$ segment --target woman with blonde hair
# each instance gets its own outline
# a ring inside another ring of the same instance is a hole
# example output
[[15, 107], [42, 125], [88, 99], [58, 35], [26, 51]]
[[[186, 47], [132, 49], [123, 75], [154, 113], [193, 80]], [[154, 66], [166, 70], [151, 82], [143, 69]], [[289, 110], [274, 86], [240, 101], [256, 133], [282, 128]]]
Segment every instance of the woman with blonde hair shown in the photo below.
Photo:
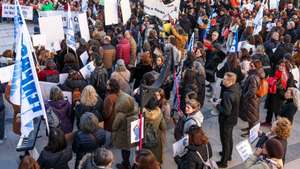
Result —
[[294, 116], [298, 110], [300, 106], [300, 92], [297, 88], [293, 87], [289, 87], [285, 93], [285, 96], [286, 100], [281, 109], [280, 116], [282, 117], [286, 117], [292, 124], [293, 122]]
[[79, 126], [80, 121], [79, 121], [81, 116], [86, 112], [91, 112], [94, 114], [95, 114], [99, 121], [103, 121], [103, 117], [102, 113], [103, 107], [103, 101], [98, 95], [94, 87], [90, 85], [87, 85], [83, 90], [81, 94], [80, 101], [81, 102], [76, 102], [75, 109], [75, 114], [77, 122], [77, 126]]
[[123, 59], [119, 59], [116, 64], [115, 70], [111, 75], [111, 79], [116, 79], [118, 82], [121, 90], [130, 95], [132, 92], [132, 90], [129, 84], [130, 76], [131, 75], [129, 71], [126, 67], [125, 63]]

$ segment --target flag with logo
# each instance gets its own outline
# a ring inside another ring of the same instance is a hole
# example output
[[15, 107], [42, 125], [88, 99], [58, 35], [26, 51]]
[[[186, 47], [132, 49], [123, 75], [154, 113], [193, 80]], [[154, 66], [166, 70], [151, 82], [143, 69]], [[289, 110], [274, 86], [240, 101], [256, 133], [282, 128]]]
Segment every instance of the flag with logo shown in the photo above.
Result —
[[67, 22], [67, 29], [66, 38], [67, 46], [74, 50], [75, 52], [76, 50], [76, 44], [75, 35], [73, 27], [73, 23], [71, 13], [70, 5], [68, 4]]
[[35, 64], [33, 58], [31, 44], [30, 35], [23, 16], [19, 2], [16, 0], [15, 3], [15, 7], [17, 8], [16, 19], [16, 44], [16, 58], [13, 75], [10, 94], [10, 98], [11, 102], [17, 105], [20, 105], [21, 125], [21, 130], [22, 136], [27, 137], [34, 128], [33, 125], [33, 119], [40, 116], [44, 115], [46, 122], [48, 128], [47, 118], [45, 112], [45, 110], [37, 75]]

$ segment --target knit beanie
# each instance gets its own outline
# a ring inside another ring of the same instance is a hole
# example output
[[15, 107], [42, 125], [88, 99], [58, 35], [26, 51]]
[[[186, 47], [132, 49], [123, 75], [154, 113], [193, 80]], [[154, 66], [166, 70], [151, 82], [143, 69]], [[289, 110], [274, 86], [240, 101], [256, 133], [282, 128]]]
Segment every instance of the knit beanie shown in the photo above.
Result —
[[274, 138], [267, 140], [265, 144], [265, 147], [267, 151], [270, 158], [282, 159], [284, 154], [283, 146], [282, 146], [281, 142]]

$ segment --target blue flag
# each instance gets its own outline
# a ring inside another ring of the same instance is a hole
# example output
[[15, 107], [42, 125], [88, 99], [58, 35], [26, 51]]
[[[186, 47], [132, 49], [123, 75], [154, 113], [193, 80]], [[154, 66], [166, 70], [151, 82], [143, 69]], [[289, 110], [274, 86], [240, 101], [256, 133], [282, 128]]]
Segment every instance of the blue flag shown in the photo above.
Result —
[[47, 118], [42, 97], [35, 66], [32, 53], [30, 35], [23, 16], [19, 2], [16, 0], [15, 3], [15, 7], [17, 10], [15, 18], [16, 28], [16, 58], [13, 75], [10, 96], [10, 101], [15, 104], [21, 107], [20, 111], [21, 117], [21, 130], [22, 136], [27, 137], [33, 129], [33, 119], [39, 116], [44, 115], [46, 122], [48, 128]]
[[238, 35], [238, 31], [237, 29], [234, 33], [234, 37], [232, 43], [231, 42], [230, 52], [237, 52], [238, 50], [238, 42], [239, 44]]

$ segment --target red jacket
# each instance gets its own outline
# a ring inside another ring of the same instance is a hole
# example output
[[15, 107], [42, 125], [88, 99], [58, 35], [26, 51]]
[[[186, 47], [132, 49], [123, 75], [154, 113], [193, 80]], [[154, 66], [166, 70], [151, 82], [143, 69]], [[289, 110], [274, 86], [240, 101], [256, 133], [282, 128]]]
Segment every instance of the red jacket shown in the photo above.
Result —
[[45, 69], [41, 71], [38, 73], [38, 79], [41, 81], [46, 81], [46, 77], [50, 75], [59, 75], [59, 72], [57, 70], [53, 70]]
[[116, 49], [116, 53], [117, 59], [123, 59], [126, 65], [130, 64], [130, 44], [129, 40], [128, 40], [124, 38], [117, 44]]

